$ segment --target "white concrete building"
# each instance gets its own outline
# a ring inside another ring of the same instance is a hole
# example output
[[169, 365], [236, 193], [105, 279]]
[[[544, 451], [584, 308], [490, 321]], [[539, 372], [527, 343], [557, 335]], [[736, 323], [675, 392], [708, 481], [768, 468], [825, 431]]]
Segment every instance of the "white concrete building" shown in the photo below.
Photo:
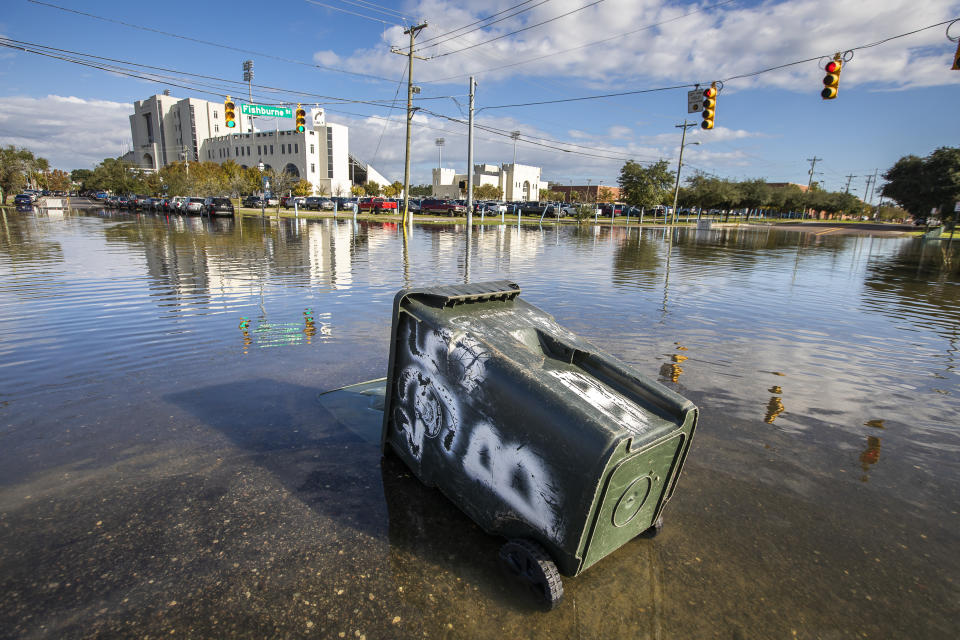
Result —
[[200, 160], [221, 163], [231, 160], [243, 167], [257, 167], [262, 161], [265, 169], [281, 170], [311, 182], [314, 186], [314, 192], [334, 196], [349, 196], [351, 184], [348, 163], [348, 127], [330, 123], [314, 126], [301, 133], [292, 130], [268, 131], [232, 134], [207, 139], [202, 143]]
[[[133, 143], [133, 156], [135, 165], [149, 171], [155, 171], [168, 164], [184, 160], [199, 161], [200, 149], [204, 141], [210, 137], [223, 135], [228, 132], [224, 117], [223, 104], [192, 98], [181, 99], [167, 95], [154, 95], [144, 100], [134, 102], [134, 114], [129, 117]], [[249, 128], [249, 119], [240, 113], [237, 108], [238, 126], [235, 130], [242, 131]]]
[[[541, 168], [532, 166], [508, 164], [500, 166], [489, 164], [475, 164], [474, 169], [474, 186], [491, 185], [502, 189], [503, 201], [535, 201], [539, 199], [539, 190], [546, 187], [546, 183], [541, 181]], [[466, 197], [467, 174], [457, 174], [454, 169], [444, 168], [432, 169], [432, 180], [433, 196], [439, 198], [458, 199]]]
[[155, 171], [169, 164], [183, 160], [223, 162], [231, 160], [244, 167], [256, 167], [261, 162], [268, 168], [287, 171], [302, 179], [307, 179], [318, 189], [328, 195], [350, 195], [349, 135], [347, 126], [326, 122], [324, 110], [319, 108], [309, 109], [307, 130], [301, 134], [293, 130], [294, 120], [289, 121], [290, 129], [255, 131], [256, 121], [241, 113], [240, 104], [236, 108], [237, 127], [226, 128], [222, 103], [191, 98], [181, 99], [167, 95], [156, 95], [134, 103], [134, 114], [129, 117], [133, 141], [133, 164], [149, 171]]

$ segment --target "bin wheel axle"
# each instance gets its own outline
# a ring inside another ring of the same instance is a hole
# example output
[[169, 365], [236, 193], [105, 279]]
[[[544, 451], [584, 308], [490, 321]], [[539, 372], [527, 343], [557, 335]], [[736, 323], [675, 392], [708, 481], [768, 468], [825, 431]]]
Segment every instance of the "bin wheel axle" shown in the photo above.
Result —
[[562, 580], [554, 562], [550, 558], [546, 551], [537, 543], [526, 539], [511, 539], [501, 547], [499, 555], [501, 561], [510, 573], [518, 578], [527, 585], [541, 603], [549, 610], [555, 608], [563, 596]]

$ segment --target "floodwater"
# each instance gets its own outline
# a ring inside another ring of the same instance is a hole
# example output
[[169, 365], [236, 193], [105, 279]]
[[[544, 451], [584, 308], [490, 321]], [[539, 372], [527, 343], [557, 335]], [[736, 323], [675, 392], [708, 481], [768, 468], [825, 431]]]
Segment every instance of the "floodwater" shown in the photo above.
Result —
[[[955, 638], [960, 630], [960, 491], [958, 349], [960, 342], [960, 243], [887, 237], [814, 235], [768, 228], [694, 230], [493, 226], [466, 232], [462, 226], [415, 226], [407, 238], [396, 225], [337, 221], [200, 219], [90, 211], [59, 214], [0, 211], [0, 637], [616, 638]], [[541, 612], [499, 570], [496, 558], [501, 541], [486, 535], [436, 491], [423, 488], [393, 456], [382, 461], [375, 433], [333, 420], [319, 393], [385, 375], [392, 297], [402, 286], [502, 279], [519, 282], [525, 299], [554, 315], [560, 323], [698, 404], [701, 422], [660, 536], [631, 542], [580, 575], [564, 579], [565, 599], [555, 611]]]

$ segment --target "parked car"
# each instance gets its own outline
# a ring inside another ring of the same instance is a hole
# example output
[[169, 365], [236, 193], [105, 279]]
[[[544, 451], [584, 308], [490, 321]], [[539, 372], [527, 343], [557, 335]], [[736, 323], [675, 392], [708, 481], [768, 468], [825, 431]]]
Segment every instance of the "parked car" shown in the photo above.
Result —
[[924, 218], [915, 218], [913, 224], [916, 226], [926, 226], [928, 221]]
[[422, 213], [438, 213], [452, 216], [457, 215], [466, 215], [466, 206], [453, 201], [436, 199], [424, 199], [420, 204], [420, 209]]
[[294, 208], [295, 206], [299, 209], [305, 208], [305, 202], [308, 198], [301, 196], [285, 196], [281, 198], [281, 205], [286, 209]]
[[175, 196], [169, 199], [169, 209], [173, 212], [180, 213], [184, 212], [185, 205], [188, 199], [182, 196]]
[[265, 199], [267, 207], [268, 206], [277, 206], [279, 203], [279, 199], [275, 196], [269, 196]]
[[335, 208], [335, 204], [333, 200], [329, 198], [320, 198], [320, 209], [327, 211], [333, 211]]
[[266, 202], [260, 197], [255, 195], [252, 195], [245, 197], [242, 203], [242, 207], [255, 208], [261, 208], [261, 206], [265, 206]]
[[366, 197], [360, 199], [358, 203], [358, 210], [361, 212], [369, 212], [379, 214], [385, 212], [391, 212], [396, 213], [398, 209], [396, 202], [378, 197]]
[[234, 215], [234, 206], [228, 197], [207, 197], [204, 202], [204, 210], [209, 216], [218, 215]]
[[22, 193], [15, 196], [14, 203], [16, 205], [33, 205], [33, 199], [30, 194]]
[[186, 203], [185, 212], [189, 214], [203, 214], [205, 199], [198, 197], [190, 197]]

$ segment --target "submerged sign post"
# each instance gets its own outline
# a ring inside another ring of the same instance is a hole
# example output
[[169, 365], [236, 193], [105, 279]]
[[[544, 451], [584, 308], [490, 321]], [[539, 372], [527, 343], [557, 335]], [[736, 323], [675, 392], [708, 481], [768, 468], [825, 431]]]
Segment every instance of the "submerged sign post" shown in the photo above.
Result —
[[251, 116], [272, 117], [291, 118], [293, 114], [291, 107], [281, 107], [268, 105], [250, 104], [241, 104], [241, 113]]

